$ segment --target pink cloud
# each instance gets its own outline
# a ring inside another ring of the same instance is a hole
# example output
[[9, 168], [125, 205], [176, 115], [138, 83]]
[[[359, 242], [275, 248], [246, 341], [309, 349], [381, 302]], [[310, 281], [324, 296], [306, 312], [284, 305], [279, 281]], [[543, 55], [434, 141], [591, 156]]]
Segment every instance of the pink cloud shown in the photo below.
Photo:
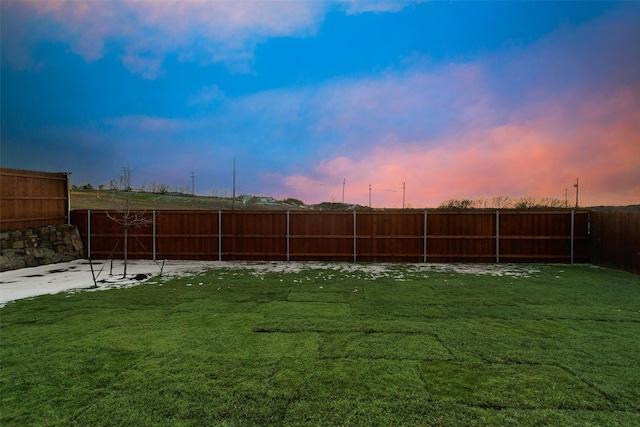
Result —
[[[361, 156], [339, 156], [320, 162], [312, 173], [315, 181], [337, 183], [346, 178], [345, 202], [367, 205], [369, 184], [371, 184], [373, 205], [383, 207], [400, 207], [402, 203], [402, 183], [406, 182], [406, 201], [414, 207], [434, 207], [443, 201], [453, 198], [475, 199], [503, 195], [514, 197], [534, 196], [562, 199], [567, 187], [571, 200], [576, 176], [580, 179], [580, 202], [582, 206], [608, 204], [640, 204], [640, 90], [633, 92], [625, 90], [605, 98], [584, 98], [575, 104], [554, 106], [537, 111], [528, 121], [476, 129], [459, 136], [407, 144], [387, 138]], [[326, 190], [314, 186], [300, 187], [294, 183], [305, 182], [305, 177], [284, 177], [284, 183], [301, 198], [310, 202], [326, 200]], [[342, 189], [334, 189], [336, 195]]]

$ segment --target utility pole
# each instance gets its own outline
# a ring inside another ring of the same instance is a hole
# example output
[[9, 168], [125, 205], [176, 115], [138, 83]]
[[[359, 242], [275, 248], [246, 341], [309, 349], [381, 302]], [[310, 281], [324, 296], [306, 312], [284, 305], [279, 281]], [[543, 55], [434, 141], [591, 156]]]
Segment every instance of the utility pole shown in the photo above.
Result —
[[195, 187], [194, 183], [195, 175], [193, 171], [191, 172], [192, 188], [192, 195], [195, 195]]
[[576, 178], [576, 184], [575, 182], [574, 186], [576, 190], [576, 200], [575, 207], [578, 208], [578, 188], [579, 190], [578, 178]]
[[369, 184], [369, 206], [371, 209], [371, 184]]
[[403, 182], [403, 194], [402, 209], [405, 209], [405, 198], [406, 186], [406, 182]]
[[568, 208], [568, 188], [565, 188], [565, 208]]
[[235, 201], [236, 195], [235, 197], [236, 187], [236, 163], [234, 158], [233, 163], [233, 181], [232, 200], [232, 210], [236, 209], [235, 208]]
[[342, 197], [342, 204], [344, 204], [345, 184], [346, 186], [346, 178], [343, 179]]

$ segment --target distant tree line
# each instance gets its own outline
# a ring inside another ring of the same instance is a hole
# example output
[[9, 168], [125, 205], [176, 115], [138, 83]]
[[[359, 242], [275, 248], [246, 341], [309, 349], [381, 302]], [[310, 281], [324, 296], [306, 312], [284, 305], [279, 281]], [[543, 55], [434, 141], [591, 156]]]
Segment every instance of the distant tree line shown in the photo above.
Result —
[[547, 197], [537, 198], [530, 196], [513, 199], [508, 196], [496, 196], [492, 198], [466, 199], [452, 199], [444, 201], [437, 207], [440, 209], [482, 209], [486, 208], [497, 209], [532, 209], [555, 208], [564, 208], [568, 207], [566, 201], [560, 199]]
[[[113, 179], [107, 184], [102, 184], [98, 185], [98, 190], [125, 191], [132, 191], [147, 192], [161, 194], [175, 193], [184, 194], [191, 194], [191, 187], [187, 186], [177, 186], [171, 187], [167, 184], [152, 182], [148, 186], [143, 185], [139, 188], [134, 188], [120, 180]], [[73, 191], [90, 190], [96, 190], [96, 188], [90, 183], [83, 184], [74, 184], [70, 187]]]
[[75, 191], [82, 190], [94, 190], [94, 188], [92, 184], [88, 183], [86, 184], [74, 184], [71, 186], [71, 190]]

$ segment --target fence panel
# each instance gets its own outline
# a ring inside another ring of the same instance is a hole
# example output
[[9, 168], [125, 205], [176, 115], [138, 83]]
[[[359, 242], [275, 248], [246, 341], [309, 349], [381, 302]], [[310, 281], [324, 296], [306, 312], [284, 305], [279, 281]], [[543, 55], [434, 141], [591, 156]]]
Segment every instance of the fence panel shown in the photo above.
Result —
[[419, 262], [423, 260], [424, 222], [424, 213], [420, 211], [390, 211], [376, 212], [366, 211], [357, 213], [356, 220], [356, 252], [358, 261], [373, 262], [392, 262], [396, 261], [413, 262]]
[[427, 218], [426, 259], [431, 262], [495, 262], [496, 248], [496, 231], [495, 212], [491, 211], [428, 211]]
[[68, 175], [64, 173], [57, 173], [41, 172], [4, 168], [0, 168], [0, 229], [5, 230], [41, 226], [66, 224], [68, 220]]
[[[123, 213], [118, 211], [83, 211], [72, 211], [72, 222], [77, 225], [88, 256], [95, 259], [106, 259], [113, 255], [116, 258], [122, 258], [124, 253], [124, 234]], [[153, 212], [135, 212], [139, 221], [130, 226], [127, 233], [127, 256], [131, 259], [153, 259]], [[143, 219], [146, 224], [141, 224]]]
[[222, 215], [222, 258], [226, 260], [287, 260], [287, 211], [225, 211]]
[[354, 217], [353, 212], [317, 212], [291, 211], [290, 216], [290, 244], [291, 260], [311, 260], [354, 261]]
[[[206, 211], [194, 211], [168, 210], [166, 211], [155, 211], [156, 234], [155, 239], [156, 259], [217, 260], [219, 247], [219, 219], [217, 213]], [[153, 239], [149, 248], [153, 247]]]
[[591, 211], [591, 257], [590, 262], [597, 265], [625, 270], [640, 275], [640, 210], [634, 211]]
[[[500, 233], [499, 240], [500, 260], [506, 262], [572, 262], [572, 244], [573, 246], [573, 262], [588, 262], [588, 211], [574, 211], [573, 216], [574, 228], [572, 234], [572, 211], [501, 211], [500, 216]], [[576, 241], [581, 243], [576, 245]]]

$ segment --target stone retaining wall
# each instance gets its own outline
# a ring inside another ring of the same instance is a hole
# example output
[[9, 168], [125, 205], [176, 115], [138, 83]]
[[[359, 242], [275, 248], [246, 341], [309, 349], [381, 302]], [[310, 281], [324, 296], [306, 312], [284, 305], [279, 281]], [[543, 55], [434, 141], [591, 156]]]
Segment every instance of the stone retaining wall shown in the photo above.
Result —
[[0, 271], [5, 271], [54, 263], [71, 261], [83, 257], [83, 246], [77, 226], [73, 225], [60, 225], [54, 226], [33, 227], [22, 229], [0, 231], [1, 248], [0, 263]]

